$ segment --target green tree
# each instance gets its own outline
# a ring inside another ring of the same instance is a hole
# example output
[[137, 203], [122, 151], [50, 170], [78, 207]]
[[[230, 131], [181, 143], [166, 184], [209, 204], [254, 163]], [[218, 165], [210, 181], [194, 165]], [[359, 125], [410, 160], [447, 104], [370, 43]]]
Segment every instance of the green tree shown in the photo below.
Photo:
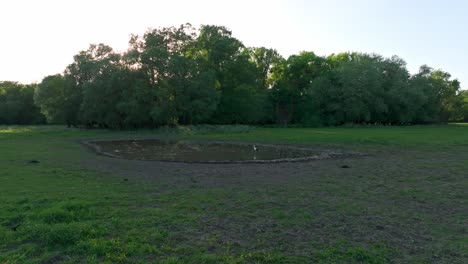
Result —
[[464, 90], [460, 92], [458, 96], [459, 98], [459, 105], [458, 112], [453, 119], [459, 121], [463, 121], [468, 122], [468, 90]]
[[272, 70], [272, 90], [270, 98], [276, 110], [277, 123], [287, 126], [290, 122], [303, 123], [314, 123], [317, 115], [315, 104], [312, 93], [309, 89], [315, 79], [322, 75], [326, 72], [326, 66], [324, 58], [316, 55], [312, 52], [302, 52], [298, 55], [292, 55], [286, 60], [280, 60]]
[[14, 82], [4, 81], [0, 83], [0, 124], [37, 124], [44, 123], [45, 119], [43, 115], [40, 112], [38, 107], [34, 103], [33, 97], [37, 85], [24, 85]]
[[203, 69], [212, 69], [215, 75], [217, 87], [220, 91], [220, 101], [212, 119], [213, 122], [226, 124], [237, 123], [254, 123], [260, 121], [264, 116], [264, 111], [265, 101], [258, 90], [257, 79], [258, 78], [256, 65], [250, 59], [250, 55], [248, 51], [240, 41], [233, 37], [231, 32], [224, 27], [216, 26], [206, 25], [201, 27], [195, 46], [194, 58], [200, 61]]
[[282, 57], [276, 50], [272, 49], [268, 49], [264, 47], [257, 48], [250, 48], [246, 50], [250, 56], [250, 60], [255, 64], [256, 68], [256, 81], [259, 87], [259, 89], [264, 90], [270, 88], [273, 80], [271, 79], [273, 68], [279, 63], [281, 63]]
[[[139, 98], [150, 106], [150, 115], [155, 125], [162, 125], [191, 124], [200, 122], [209, 118], [216, 108], [219, 98], [219, 93], [216, 88], [215, 71], [207, 66], [197, 50], [194, 30], [188, 23], [177, 28], [173, 27], [148, 30], [141, 39], [135, 35], [131, 41], [132, 49], [128, 51], [125, 57], [128, 65], [147, 76], [149, 91], [139, 90], [139, 94], [144, 94], [149, 99]], [[144, 83], [140, 81], [138, 88], [145, 87]]]
[[[85, 125], [91, 127], [97, 124], [101, 126], [107, 126], [103, 116], [111, 113], [110, 107], [118, 101], [109, 102], [114, 96], [110, 98], [101, 96], [106, 95], [115, 94], [110, 90], [109, 83], [111, 81], [112, 73], [119, 68], [120, 54], [114, 52], [112, 48], [104, 44], [92, 44], [87, 50], [79, 52], [74, 58], [74, 62], [68, 66], [65, 72], [65, 78], [67, 81], [65, 96], [68, 110], [65, 118], [67, 123], [73, 125], [80, 123]], [[103, 100], [102, 104], [95, 101]], [[110, 111], [107, 113], [101, 113], [106, 110]]]
[[450, 119], [451, 113], [455, 110], [457, 98], [457, 94], [460, 89], [460, 83], [456, 80], [451, 80], [451, 74], [438, 70], [434, 70], [426, 65], [422, 65], [419, 72], [410, 79], [410, 83], [412, 90], [417, 90], [420, 94], [420, 106], [416, 113], [415, 121], [419, 123], [424, 122], [446, 122]]
[[66, 97], [65, 92], [67, 83], [63, 75], [58, 74], [56, 75], [51, 75], [44, 78], [36, 90], [34, 97], [35, 102], [40, 108], [41, 112], [46, 118], [48, 123], [65, 123], [65, 117], [69, 107], [66, 103]]

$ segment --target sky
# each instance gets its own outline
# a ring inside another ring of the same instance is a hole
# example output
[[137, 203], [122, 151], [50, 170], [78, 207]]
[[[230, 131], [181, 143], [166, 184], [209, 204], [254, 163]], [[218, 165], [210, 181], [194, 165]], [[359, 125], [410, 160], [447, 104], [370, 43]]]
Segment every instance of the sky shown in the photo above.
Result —
[[197, 27], [203, 24], [223, 25], [232, 30], [233, 36], [239, 39], [247, 46], [263, 46], [276, 49], [285, 57], [303, 51], [312, 51], [319, 55], [351, 51], [377, 53], [387, 57], [397, 55], [406, 60], [410, 73], [416, 73], [421, 65], [425, 64], [448, 72], [462, 83], [462, 88], [468, 89], [468, 1], [462, 0], [316, 0], [239, 0], [233, 1], [195, 0], [168, 0], [164, 1], [150, 0], [67, 0], [1, 0], [0, 5], [0, 81], [10, 80], [23, 83], [40, 82], [44, 76], [60, 73], [73, 61], [73, 56], [93, 43], [106, 43], [119, 52], [127, 49], [130, 34], [143, 34], [147, 29], [165, 26], [176, 26], [188, 22]]

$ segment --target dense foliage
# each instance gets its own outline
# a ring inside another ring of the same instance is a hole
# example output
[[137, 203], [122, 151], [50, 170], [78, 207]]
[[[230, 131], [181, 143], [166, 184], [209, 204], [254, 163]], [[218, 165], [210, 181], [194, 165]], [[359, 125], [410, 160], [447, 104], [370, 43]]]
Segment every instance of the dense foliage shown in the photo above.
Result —
[[35, 106], [33, 98], [35, 89], [35, 85], [24, 85], [13, 82], [6, 82], [0, 82], [0, 124], [39, 124], [45, 122], [45, 118], [40, 112], [39, 107]]
[[385, 58], [377, 54], [347, 53], [333, 54], [327, 57], [318, 56], [312, 52], [302, 52], [284, 59], [273, 49], [245, 47], [226, 27], [206, 25], [197, 30], [188, 24], [179, 26], [148, 30], [143, 36], [132, 36], [129, 42], [129, 49], [123, 53], [118, 53], [105, 44], [93, 45], [74, 56], [74, 62], [67, 67], [63, 74], [48, 76], [39, 84], [35, 94], [35, 101], [49, 122], [77, 125], [117, 128], [154, 127], [163, 125], [216, 124], [296, 124], [308, 126], [355, 124], [401, 124], [434, 123], [468, 119], [468, 94], [460, 90], [460, 83], [445, 72], [423, 65], [417, 74], [411, 75], [406, 68], [406, 63], [398, 57]]

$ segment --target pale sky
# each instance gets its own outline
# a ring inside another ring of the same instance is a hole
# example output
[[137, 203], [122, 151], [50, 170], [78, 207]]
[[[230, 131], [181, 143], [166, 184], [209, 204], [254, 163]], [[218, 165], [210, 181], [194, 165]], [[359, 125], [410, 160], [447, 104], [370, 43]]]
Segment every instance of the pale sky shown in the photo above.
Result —
[[134, 0], [126, 1], [86, 0], [1, 0], [0, 5], [0, 80], [18, 81], [23, 83], [40, 82], [44, 76], [62, 72], [73, 60], [73, 56], [93, 43], [105, 43], [120, 51], [126, 51], [130, 33], [143, 34], [147, 29], [165, 26], [175, 26], [188, 22], [197, 28], [202, 24], [224, 25], [233, 31], [233, 35], [247, 46], [263, 46], [275, 48], [285, 57], [306, 50], [321, 55], [350, 51], [373, 52], [386, 56], [398, 55], [407, 61], [409, 70], [414, 74], [422, 64], [447, 71], [462, 82], [462, 87], [468, 90], [468, 1], [460, 0], [321, 0], [276, 0], [262, 1], [248, 0], [224, 1], [199, 0], [195, 1], [171, 0], [164, 1]]

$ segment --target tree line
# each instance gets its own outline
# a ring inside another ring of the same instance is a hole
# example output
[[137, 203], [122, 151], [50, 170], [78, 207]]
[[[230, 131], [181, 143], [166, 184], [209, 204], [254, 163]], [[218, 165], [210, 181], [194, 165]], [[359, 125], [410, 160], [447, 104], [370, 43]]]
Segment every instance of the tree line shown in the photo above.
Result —
[[141, 36], [131, 35], [128, 50], [122, 53], [116, 52], [106, 44], [92, 45], [74, 56], [74, 61], [60, 74], [45, 77], [40, 84], [24, 85], [12, 82], [0, 82], [0, 123], [62, 123], [71, 126], [122, 128], [156, 127], [166, 125], [217, 124], [268, 124], [316, 126], [329, 126], [349, 124], [387, 124], [396, 125], [446, 122], [450, 120], [468, 120], [468, 91], [460, 91], [460, 83], [448, 73], [441, 70], [435, 70], [425, 65], [421, 67], [418, 73], [411, 75], [408, 71], [404, 60], [396, 56], [386, 58], [379, 55], [353, 52], [319, 56], [312, 52], [304, 52], [284, 58], [274, 49], [245, 47], [241, 41], [233, 37], [231, 31], [222, 26], [205, 25], [197, 30], [187, 23], [178, 27], [166, 27], [149, 30]]

